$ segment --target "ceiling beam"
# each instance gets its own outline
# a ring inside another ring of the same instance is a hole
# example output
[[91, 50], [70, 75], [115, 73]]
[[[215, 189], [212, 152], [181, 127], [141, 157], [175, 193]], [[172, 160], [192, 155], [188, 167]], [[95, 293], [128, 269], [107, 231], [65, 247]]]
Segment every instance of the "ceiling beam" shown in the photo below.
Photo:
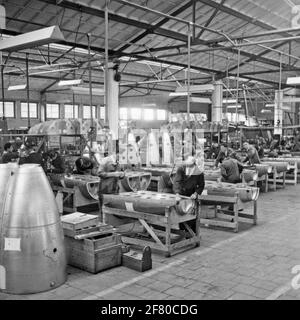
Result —
[[[157, 25], [153, 25], [136, 20], [132, 19], [109, 12], [109, 20], [118, 22], [144, 29], [149, 33], [153, 32], [155, 34], [169, 38], [171, 38], [181, 42], [187, 42], [187, 35], [182, 33], [176, 32], [167, 29], [159, 28], [162, 24], [167, 22], [170, 18], [165, 18], [161, 20]], [[105, 10], [98, 9], [91, 7], [86, 6], [72, 2], [66, 0], [59, 3], [55, 0], [38, 0], [46, 3], [83, 13], [88, 14], [99, 17], [104, 19], [105, 14]], [[278, 62], [271, 59], [259, 57], [255, 58], [256, 55], [252, 54], [247, 51], [241, 50], [240, 54], [249, 58], [268, 64], [275, 66], [279, 66]], [[192, 5], [193, 1], [189, 1], [188, 3], [173, 12], [170, 16], [174, 15], [174, 17]], [[207, 41], [196, 39], [195, 40], [192, 45], [207, 45]], [[115, 52], [118, 56], [124, 54], [124, 51], [118, 50]], [[224, 5], [221, 5], [216, 7], [221, 10], [223, 10]], [[236, 49], [232, 49], [232, 52], [238, 53]], [[221, 48], [225, 46], [216, 45]], [[218, 5], [217, 3], [214, 4]], [[125, 48], [126, 46], [122, 47]]]
[[[214, 10], [210, 17], [209, 18], [206, 22], [204, 26], [207, 27], [208, 27], [213, 20], [215, 18], [219, 11], [220, 6], [222, 6], [226, 0], [222, 0], [218, 5], [218, 7], [214, 8]], [[205, 29], [202, 29], [198, 34], [196, 37], [196, 38], [200, 39], [203, 34], [205, 31]], [[228, 42], [228, 39], [227, 40]]]
[[[166, 23], [171, 19], [167, 18], [163, 18], [160, 22], [156, 23], [151, 29], [148, 29], [130, 41], [131, 43], [135, 43], [142, 39], [151, 33], [155, 32], [155, 30], [162, 26], [162, 25]], [[174, 17], [178, 15], [193, 5], [194, 0], [190, 1], [185, 4], [177, 9], [172, 13], [170, 15]], [[118, 51], [123, 51], [130, 47], [130, 45], [126, 45], [118, 49]]]

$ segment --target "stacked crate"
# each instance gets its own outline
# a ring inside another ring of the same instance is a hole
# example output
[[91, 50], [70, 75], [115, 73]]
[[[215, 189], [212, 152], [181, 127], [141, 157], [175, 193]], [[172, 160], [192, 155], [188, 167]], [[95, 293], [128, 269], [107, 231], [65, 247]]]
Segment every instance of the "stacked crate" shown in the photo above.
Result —
[[79, 212], [75, 212], [61, 217], [65, 238], [65, 242], [67, 254], [68, 264], [74, 266], [92, 273], [97, 273], [106, 269], [121, 265], [122, 255], [122, 245], [120, 235], [116, 234], [112, 226], [100, 222], [98, 216], [83, 213]]

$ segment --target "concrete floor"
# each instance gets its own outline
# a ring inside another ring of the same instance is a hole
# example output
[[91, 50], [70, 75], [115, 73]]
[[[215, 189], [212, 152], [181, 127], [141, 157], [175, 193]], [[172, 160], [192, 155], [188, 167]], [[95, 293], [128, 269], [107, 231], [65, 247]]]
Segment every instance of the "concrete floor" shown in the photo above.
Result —
[[153, 253], [153, 269], [146, 272], [140, 273], [124, 267], [117, 267], [94, 275], [72, 267], [68, 267], [68, 278], [65, 284], [53, 290], [39, 294], [21, 295], [11, 295], [0, 293], [0, 299], [44, 300], [89, 300], [93, 299], [104, 300], [148, 299], [165, 300], [171, 299], [206, 300], [266, 299], [273, 300], [300, 299], [300, 282], [297, 278], [298, 272], [300, 277], [300, 184], [296, 186], [289, 185], [284, 189], [280, 189], [266, 193], [261, 193], [258, 203], [258, 225], [244, 228], [238, 233], [227, 231], [201, 228], [201, 246], [168, 258]]

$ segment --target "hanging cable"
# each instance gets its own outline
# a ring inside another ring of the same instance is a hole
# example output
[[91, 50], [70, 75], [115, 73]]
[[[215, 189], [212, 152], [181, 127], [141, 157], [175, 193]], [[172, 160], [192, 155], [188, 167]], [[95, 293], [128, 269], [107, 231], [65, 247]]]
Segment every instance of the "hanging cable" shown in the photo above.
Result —
[[238, 58], [237, 73], [236, 90], [237, 91], [236, 108], [236, 122], [237, 124], [238, 114], [238, 107], [239, 91], [239, 82], [240, 66], [240, 46], [238, 49]]

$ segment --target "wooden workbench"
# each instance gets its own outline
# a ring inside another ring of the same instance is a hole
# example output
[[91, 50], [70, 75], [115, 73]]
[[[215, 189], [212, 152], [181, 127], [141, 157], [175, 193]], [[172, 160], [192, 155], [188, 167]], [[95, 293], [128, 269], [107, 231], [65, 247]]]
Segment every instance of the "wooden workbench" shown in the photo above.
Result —
[[[193, 213], [188, 213], [184, 215], [180, 215], [175, 211], [174, 207], [166, 207], [164, 216], [145, 212], [131, 211], [104, 206], [103, 211], [104, 217], [103, 221], [107, 221], [107, 215], [113, 215], [119, 217], [124, 217], [133, 219], [141, 224], [146, 232], [148, 238], [144, 238], [125, 235], [121, 236], [124, 243], [135, 245], [139, 247], [143, 247], [148, 246], [152, 249], [164, 253], [166, 257], [168, 257], [174, 254], [188, 249], [191, 247], [200, 246], [200, 210], [197, 202]], [[194, 221], [195, 225], [194, 231], [188, 224], [189, 221]], [[155, 229], [155, 226], [162, 227], [163, 230]], [[183, 225], [186, 230], [182, 229]]]

